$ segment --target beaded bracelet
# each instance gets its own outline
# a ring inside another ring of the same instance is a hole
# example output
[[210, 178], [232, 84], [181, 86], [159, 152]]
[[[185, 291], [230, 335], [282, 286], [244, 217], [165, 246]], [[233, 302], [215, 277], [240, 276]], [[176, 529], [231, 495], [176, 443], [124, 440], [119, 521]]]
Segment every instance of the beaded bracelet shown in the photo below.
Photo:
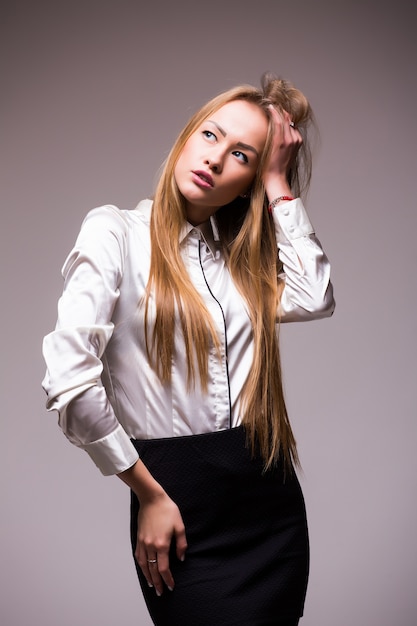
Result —
[[285, 200], [289, 201], [294, 200], [294, 198], [290, 196], [283, 195], [276, 198], [269, 204], [268, 209], [269, 213], [273, 213], [272, 212], [275, 207], [280, 201]]

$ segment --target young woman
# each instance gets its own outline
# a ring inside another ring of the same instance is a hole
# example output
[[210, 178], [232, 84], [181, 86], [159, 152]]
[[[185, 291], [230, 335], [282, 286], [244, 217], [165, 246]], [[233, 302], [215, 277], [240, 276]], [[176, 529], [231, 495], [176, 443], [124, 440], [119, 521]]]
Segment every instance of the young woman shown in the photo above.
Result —
[[105, 206], [92, 210], [84, 221], [76, 244], [62, 267], [65, 282], [56, 329], [43, 340], [47, 371], [43, 384], [48, 396], [47, 408], [59, 411], [59, 424], [71, 442], [87, 451], [104, 475], [117, 474], [131, 489], [132, 546], [139, 579], [152, 619], [157, 626], [241, 626], [296, 625], [302, 615], [308, 575], [308, 538], [303, 496], [294, 469], [299, 460], [283, 397], [277, 330], [281, 322], [312, 320], [332, 315], [334, 306], [328, 262], [299, 197], [309, 181], [311, 169], [306, 131], [312, 120], [311, 108], [303, 94], [286, 81], [264, 77], [262, 89], [244, 85], [217, 96], [194, 115], [179, 136], [165, 164], [153, 200], [142, 200], [134, 211]]

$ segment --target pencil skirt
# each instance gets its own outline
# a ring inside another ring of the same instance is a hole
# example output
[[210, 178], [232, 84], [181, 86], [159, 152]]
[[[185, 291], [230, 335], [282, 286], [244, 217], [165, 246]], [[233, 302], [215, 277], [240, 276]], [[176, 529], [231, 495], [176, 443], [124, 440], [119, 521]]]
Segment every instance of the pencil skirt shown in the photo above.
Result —
[[[148, 610], [155, 626], [272, 626], [297, 624], [303, 610], [308, 578], [309, 560], [308, 532], [303, 494], [295, 472], [284, 472], [281, 464], [265, 472], [262, 458], [253, 457], [248, 446], [244, 429], [240, 427], [206, 434], [151, 440], [132, 440], [142, 461], [180, 509], [185, 526], [188, 546], [184, 562], [180, 562], [175, 555], [175, 545], [171, 545], [170, 564], [176, 586], [172, 592], [166, 589], [160, 598], [148, 584], [135, 560], [137, 573]], [[139, 501], [132, 491], [131, 496], [131, 540], [133, 554], [136, 546]]]

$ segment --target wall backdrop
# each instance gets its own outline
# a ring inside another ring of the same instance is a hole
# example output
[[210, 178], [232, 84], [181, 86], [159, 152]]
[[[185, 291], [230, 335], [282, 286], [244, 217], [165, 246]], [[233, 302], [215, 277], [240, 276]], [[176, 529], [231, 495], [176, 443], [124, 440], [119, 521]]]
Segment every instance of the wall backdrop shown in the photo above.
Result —
[[55, 415], [46, 413], [41, 382], [44, 372], [40, 341], [55, 325], [57, 300], [62, 287], [60, 269], [88, 209], [107, 202], [130, 208], [153, 191], [156, 173], [178, 131], [194, 110], [216, 93], [242, 82], [256, 84], [267, 69], [291, 80], [310, 97], [321, 133], [311, 190], [306, 202], [315, 228], [332, 262], [337, 308], [333, 319], [284, 327], [282, 333], [286, 393], [304, 469], [301, 478], [307, 504], [311, 538], [311, 574], [303, 626], [409, 626], [417, 623], [417, 567], [416, 342], [416, 38], [411, 3], [348, 0], [283, 2], [275, 0], [152, 1], [144, 4], [138, 0], [30, 1], [2, 1], [0, 42], [1, 86], [1, 336], [1, 581], [0, 622], [5, 626], [113, 626], [120, 623], [150, 626], [138, 586], [129, 547], [128, 491], [116, 477], [103, 478], [85, 454], [69, 445], [57, 427]]

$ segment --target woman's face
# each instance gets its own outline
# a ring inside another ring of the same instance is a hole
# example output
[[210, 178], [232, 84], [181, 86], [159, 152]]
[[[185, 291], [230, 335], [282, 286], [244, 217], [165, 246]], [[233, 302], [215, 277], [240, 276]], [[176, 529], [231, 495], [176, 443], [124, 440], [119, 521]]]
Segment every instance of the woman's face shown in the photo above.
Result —
[[257, 105], [241, 100], [236, 100], [222, 106], [200, 125], [187, 141], [175, 166], [174, 174], [179, 189], [186, 201], [187, 220], [195, 226], [204, 222], [221, 207], [247, 191], [253, 181], [266, 140], [268, 125], [267, 116]]

